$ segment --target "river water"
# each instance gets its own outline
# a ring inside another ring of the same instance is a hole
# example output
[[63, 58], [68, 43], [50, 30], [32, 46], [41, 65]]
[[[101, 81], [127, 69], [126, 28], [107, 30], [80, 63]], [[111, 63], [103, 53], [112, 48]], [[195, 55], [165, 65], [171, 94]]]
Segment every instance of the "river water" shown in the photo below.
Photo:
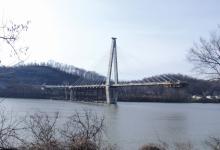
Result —
[[105, 116], [106, 128], [106, 136], [109, 142], [113, 144], [117, 144], [120, 149], [129, 150], [137, 149], [143, 144], [162, 141], [170, 143], [181, 142], [191, 142], [198, 146], [211, 136], [220, 137], [220, 104], [199, 104], [189, 103], [185, 104], [175, 103], [144, 103], [124, 102], [120, 102], [116, 105], [92, 104], [86, 104], [73, 102], [53, 100], [21, 99], [4, 99], [1, 104], [7, 111], [18, 116], [23, 116], [30, 113], [39, 112], [53, 113], [58, 111], [61, 115], [64, 118], [72, 114], [75, 110], [80, 111], [84, 109], [89, 109]]

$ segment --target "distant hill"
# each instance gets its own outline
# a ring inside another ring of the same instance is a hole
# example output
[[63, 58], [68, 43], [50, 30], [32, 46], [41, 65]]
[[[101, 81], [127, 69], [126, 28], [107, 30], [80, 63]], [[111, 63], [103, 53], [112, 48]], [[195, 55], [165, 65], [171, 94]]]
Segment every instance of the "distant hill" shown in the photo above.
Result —
[[74, 82], [78, 79], [81, 78], [77, 75], [70, 74], [55, 68], [53, 68], [49, 66], [31, 65], [28, 65], [26, 66], [6, 67], [0, 67], [0, 85], [2, 86], [6, 85], [21, 84], [37, 85], [48, 84], [54, 84], [54, 85], [58, 84], [62, 84], [65, 82], [73, 83]]
[[[52, 85], [70, 85], [74, 83], [78, 80], [94, 80], [98, 79], [103, 81], [105, 77], [94, 72], [88, 71], [72, 66], [50, 61], [49, 63], [33, 64], [24, 65], [20, 65], [12, 67], [0, 67], [0, 97], [8, 97], [31, 98], [46, 98], [65, 99], [65, 90], [42, 90], [41, 88], [43, 84]], [[128, 87], [123, 89], [119, 89], [119, 97], [121, 101], [142, 101], [165, 102], [206, 102], [216, 102], [216, 98], [219, 103], [220, 95], [220, 81], [216, 80], [212, 81], [198, 79], [183, 75], [179, 74], [171, 74], [167, 75], [159, 75], [155, 77], [164, 78], [165, 76], [170, 78], [175, 79], [182, 81], [186, 81], [189, 85], [187, 87], [180, 89], [167, 88], [159, 87]], [[149, 80], [153, 77], [141, 79], [144, 81]], [[137, 82], [142, 80], [132, 81], [133, 82]], [[103, 95], [105, 94], [103, 90]], [[191, 98], [194, 97], [195, 99]]]
[[33, 63], [25, 65], [21, 65], [10, 67], [0, 67], [0, 86], [4, 85], [5, 84], [30, 84], [35, 85], [50, 84], [54, 85], [63, 84], [72, 84], [77, 80], [80, 78], [84, 78], [89, 80], [100, 79], [104, 79], [105, 77], [100, 75], [97, 73], [78, 68], [70, 65], [67, 65], [53, 61], [49, 61], [48, 63], [43, 63], [39, 64]]
[[[94, 72], [87, 71], [83, 69], [77, 68], [76, 67], [55, 62], [48, 62], [50, 63], [33, 64], [13, 66], [14, 67], [6, 67], [4, 66], [0, 67], [0, 96], [5, 97], [16, 97], [39, 98], [50, 98], [52, 94], [48, 93], [45, 93], [45, 92], [41, 90], [41, 85], [45, 84], [52, 85], [65, 85], [72, 84], [78, 80], [81, 79], [93, 80], [94, 79], [103, 79], [104, 77]], [[58, 95], [57, 93], [56, 96]]]
[[159, 80], [163, 80], [165, 78], [169, 78], [178, 81], [178, 80], [187, 82], [188, 84], [189, 85], [183, 88], [165, 88], [160, 86], [144, 87], [127, 87], [126, 89], [122, 89], [119, 93], [120, 98], [125, 101], [156, 102], [206, 102], [204, 103], [209, 102], [213, 103], [216, 102], [220, 103], [220, 81], [218, 80], [212, 81], [193, 78], [192, 77], [180, 74], [161, 74], [163, 75], [159, 75], [145, 78], [141, 80], [131, 81], [134, 82], [149, 81], [153, 81], [155, 78]]

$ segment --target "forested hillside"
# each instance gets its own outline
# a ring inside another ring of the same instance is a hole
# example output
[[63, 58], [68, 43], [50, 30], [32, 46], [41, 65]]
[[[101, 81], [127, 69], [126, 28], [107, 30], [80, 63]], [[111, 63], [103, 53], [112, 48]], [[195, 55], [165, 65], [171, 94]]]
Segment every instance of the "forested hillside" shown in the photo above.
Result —
[[[42, 85], [46, 84], [53, 85], [70, 85], [80, 79], [93, 80], [95, 79], [104, 80], [105, 77], [98, 74], [94, 72], [90, 72], [83, 69], [77, 68], [73, 66], [62, 64], [52, 61], [48, 63], [36, 64], [21, 65], [12, 67], [0, 67], [0, 97], [9, 97], [32, 98], [47, 98], [62, 99], [66, 99], [65, 92], [64, 90], [42, 90]], [[179, 74], [169, 74], [169, 77], [184, 81], [188, 83], [186, 87], [181, 89], [158, 87], [136, 87], [130, 88], [130, 87], [119, 89], [119, 99], [122, 101], [142, 101], [175, 102], [219, 102], [220, 96], [220, 82], [216, 80], [214, 81], [202, 80]], [[150, 78], [144, 78], [143, 81]], [[131, 82], [137, 82], [136, 80]]]
[[[212, 81], [193, 78], [185, 75], [177, 74], [169, 74], [170, 77], [177, 79], [181, 81], [184, 81], [188, 83], [188, 86], [187, 86], [183, 88], [165, 88], [157, 86], [153, 87], [140, 87], [132, 88], [127, 88], [126, 92], [122, 95], [127, 95], [125, 99], [128, 100], [135, 99], [139, 101], [170, 102], [220, 102], [220, 81], [218, 80], [214, 80]], [[140, 96], [137, 95], [142, 95]]]
[[103, 78], [105, 77], [101, 76], [94, 72], [85, 71], [85, 70], [77, 68], [73, 66], [66, 65], [59, 63], [50, 61], [49, 63], [33, 64], [13, 66], [14, 67], [6, 67], [4, 66], [0, 67], [0, 96], [3, 97], [16, 97], [39, 98], [51, 98], [51, 93], [46, 92], [41, 90], [41, 85], [47, 84], [48, 85], [63, 85], [72, 84], [81, 78], [92, 79], [90, 80], [97, 78]]

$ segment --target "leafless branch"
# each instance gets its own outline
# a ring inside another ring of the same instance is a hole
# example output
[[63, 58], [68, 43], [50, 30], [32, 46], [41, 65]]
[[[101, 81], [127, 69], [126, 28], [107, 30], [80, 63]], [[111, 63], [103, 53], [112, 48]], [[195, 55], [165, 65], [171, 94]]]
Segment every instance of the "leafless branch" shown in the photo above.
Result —
[[20, 142], [20, 137], [19, 139], [18, 131], [22, 129], [23, 128], [20, 128], [21, 121], [17, 120], [13, 118], [12, 113], [11, 115], [7, 114], [6, 116], [6, 112], [1, 107], [0, 116], [0, 149], [3, 148], [9, 148], [13, 147], [13, 142]]
[[16, 24], [12, 22], [8, 23], [10, 24], [5, 24], [0, 27], [0, 40], [4, 41], [4, 42], [10, 46], [11, 50], [12, 53], [17, 57], [19, 61], [23, 61], [22, 60], [20, 57], [20, 53], [26, 53], [28, 49], [28, 47], [17, 47], [16, 45], [16, 41], [18, 41], [20, 39], [21, 35], [23, 32], [28, 30], [28, 27], [30, 23], [30, 21], [28, 21], [24, 24]]
[[25, 147], [27, 147], [30, 149], [54, 149], [54, 150], [58, 149], [59, 143], [58, 145], [58, 141], [56, 138], [57, 129], [56, 125], [58, 117], [59, 117], [59, 113], [54, 113], [56, 114], [52, 117], [45, 113], [36, 113], [32, 115], [26, 117], [25, 121], [26, 129], [30, 135], [31, 141], [26, 141]]
[[100, 146], [101, 138], [104, 128], [104, 117], [98, 117], [97, 114], [87, 110], [85, 110], [81, 113], [80, 113], [76, 111], [69, 119], [65, 124], [63, 129], [60, 131], [62, 136], [69, 146], [69, 147], [76, 148], [80, 148], [78, 147], [85, 148], [89, 148], [93, 147], [95, 149]]
[[188, 57], [188, 60], [193, 63], [195, 67], [194, 69], [204, 74], [212, 74], [212, 77], [220, 77], [220, 35], [218, 31], [215, 32], [210, 35], [210, 39], [208, 40], [201, 38], [199, 42], [195, 44], [194, 45], [190, 50]]

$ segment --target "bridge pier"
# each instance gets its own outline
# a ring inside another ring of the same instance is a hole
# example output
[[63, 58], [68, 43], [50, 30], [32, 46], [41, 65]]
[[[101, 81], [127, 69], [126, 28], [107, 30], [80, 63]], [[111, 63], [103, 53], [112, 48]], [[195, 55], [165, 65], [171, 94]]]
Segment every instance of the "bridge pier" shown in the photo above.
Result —
[[70, 89], [70, 93], [69, 96], [70, 94], [69, 100], [72, 101], [76, 101], [77, 100], [76, 95], [76, 91], [74, 89]]
[[70, 98], [69, 98], [71, 102], [73, 99], [73, 89], [70, 89]]
[[117, 90], [113, 90], [111, 87], [112, 83], [111, 80], [112, 66], [114, 62], [114, 83], [117, 84], [118, 84], [118, 70], [117, 57], [116, 40], [117, 38], [112, 37], [112, 46], [110, 52], [110, 57], [109, 61], [108, 72], [106, 80], [106, 87], [105, 85], [106, 91], [106, 99], [108, 104], [116, 104], [117, 102], [118, 97]]
[[118, 98], [118, 94], [117, 90], [116, 90], [111, 87], [107, 85], [106, 86], [106, 96], [107, 104], [117, 104]]
[[112, 102], [111, 95], [110, 86], [106, 85], [106, 99], [108, 104], [113, 104], [113, 100]]

